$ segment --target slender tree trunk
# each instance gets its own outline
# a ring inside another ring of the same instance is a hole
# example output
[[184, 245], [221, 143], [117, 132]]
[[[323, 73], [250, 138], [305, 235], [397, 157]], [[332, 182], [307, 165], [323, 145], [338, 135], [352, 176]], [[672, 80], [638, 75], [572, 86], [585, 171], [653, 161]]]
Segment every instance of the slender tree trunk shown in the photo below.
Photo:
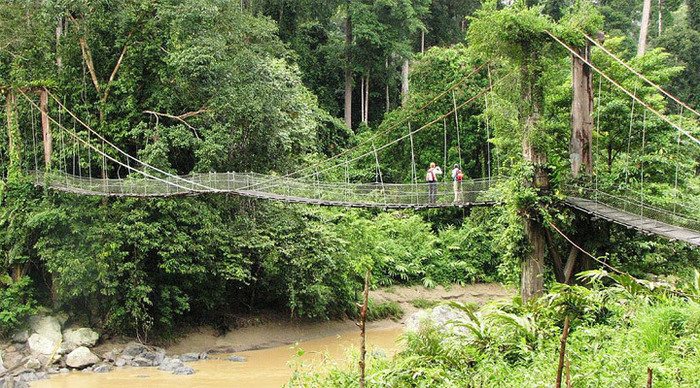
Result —
[[421, 30], [421, 53], [424, 53], [425, 51], [425, 32], [422, 28]]
[[361, 331], [360, 334], [361, 338], [360, 347], [360, 359], [359, 363], [360, 375], [360, 388], [365, 388], [366, 358], [366, 320], [368, 305], [368, 299], [370, 276], [370, 272], [368, 269], [365, 275], [363, 297], [363, 304], [361, 305], [359, 326]]
[[389, 61], [387, 57], [385, 60], [386, 79], [385, 80], [385, 111], [388, 112], [390, 111], [390, 98], [389, 77]]
[[48, 172], [51, 166], [52, 152], [52, 136], [48, 114], [48, 93], [46, 89], [42, 89], [40, 92], [40, 103], [41, 119], [42, 135], [44, 151], [45, 168]]
[[662, 0], [658, 0], [658, 29], [657, 36], [659, 36], [662, 34], [663, 24], [663, 16], [662, 16], [664, 1]]
[[21, 147], [22, 141], [17, 118], [16, 99], [14, 92], [9, 90], [6, 96], [6, 116], [8, 143], [8, 182], [18, 177], [20, 172], [21, 162]]
[[64, 20], [62, 16], [59, 16], [57, 21], [56, 32], [55, 30], [56, 40], [56, 64], [58, 69], [61, 70], [62, 68], [62, 57], [60, 54], [60, 41], [63, 34], [63, 26]]
[[405, 104], [408, 96], [409, 90], [409, 81], [410, 63], [408, 59], [405, 59], [402, 66], [401, 77], [401, 88], [402, 104]]
[[365, 112], [365, 80], [364, 76], [361, 76], [360, 79], [360, 122], [364, 124]]
[[[592, 75], [590, 67], [580, 59], [572, 55], [572, 86], [573, 92], [571, 118], [572, 132], [570, 146], [570, 153], [571, 169], [573, 177], [577, 177], [582, 167], [588, 175], [593, 174], [592, 149], [593, 117], [593, 92]], [[576, 49], [579, 55], [590, 61], [590, 45], [586, 45], [585, 47]]]
[[[544, 95], [540, 81], [541, 71], [537, 65], [539, 59], [536, 50], [529, 50], [530, 56], [521, 66], [521, 86], [520, 119], [523, 130], [522, 149], [524, 160], [533, 166], [534, 174], [531, 181], [524, 182], [526, 186], [533, 187], [539, 192], [545, 192], [549, 190], [549, 176], [547, 170], [547, 155], [533, 143], [532, 139], [541, 135], [540, 120], [544, 102]], [[525, 217], [525, 232], [530, 246], [530, 250], [522, 263], [521, 294], [523, 301], [527, 301], [538, 296], [542, 293], [544, 284], [544, 264], [546, 240], [545, 232], [536, 209], [528, 208], [523, 210]]]
[[650, 19], [651, 5], [651, 0], [643, 0], [643, 7], [639, 38], [638, 45], [637, 56], [642, 56], [646, 51], [647, 40], [649, 23]]
[[350, 12], [351, 12], [350, 7], [351, 1], [348, 1], [348, 13], [345, 22], [345, 41], [346, 59], [344, 79], [344, 113], [346, 126], [351, 129], [352, 127], [352, 96], [353, 80], [352, 61], [351, 48], [353, 39], [352, 26], [352, 22]]
[[565, 354], [570, 325], [570, 320], [567, 315], [564, 322], [563, 332], [560, 341], [559, 359], [556, 380], [555, 384], [555, 388], [561, 388], [562, 378], [562, 374], [564, 366]]
[[364, 121], [365, 124], [368, 124], [369, 118], [369, 109], [370, 103], [369, 105], [370, 87], [370, 78], [369, 71], [365, 78], [365, 97], [364, 99], [365, 103], [364, 112], [365, 112]]

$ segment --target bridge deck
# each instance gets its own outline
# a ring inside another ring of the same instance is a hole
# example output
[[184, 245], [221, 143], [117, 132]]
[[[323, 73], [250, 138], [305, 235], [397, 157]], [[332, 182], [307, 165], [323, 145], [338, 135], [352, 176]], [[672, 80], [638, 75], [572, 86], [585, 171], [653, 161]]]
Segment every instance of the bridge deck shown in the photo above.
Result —
[[646, 234], [655, 234], [669, 239], [672, 241], [683, 241], [700, 247], [700, 232], [655, 220], [612, 207], [602, 203], [578, 197], [568, 197], [565, 202], [571, 207], [595, 216], [639, 231]]

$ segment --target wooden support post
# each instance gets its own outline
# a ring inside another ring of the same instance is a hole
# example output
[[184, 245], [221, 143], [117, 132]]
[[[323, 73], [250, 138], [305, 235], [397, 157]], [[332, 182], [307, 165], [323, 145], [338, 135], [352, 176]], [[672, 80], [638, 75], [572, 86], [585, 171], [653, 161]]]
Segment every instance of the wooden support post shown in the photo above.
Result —
[[40, 101], [41, 121], [42, 133], [44, 152], [44, 158], [46, 171], [49, 171], [51, 166], [52, 152], [52, 136], [48, 114], [48, 91], [45, 89], [41, 89], [40, 94]]
[[360, 354], [359, 369], [360, 367], [360, 379], [359, 384], [361, 388], [365, 388], [366, 362], [366, 319], [368, 304], [368, 299], [370, 275], [370, 271], [367, 269], [364, 281], [363, 302], [360, 312], [360, 321], [358, 325], [361, 331]]
[[[572, 85], [573, 93], [571, 115], [572, 132], [570, 146], [571, 171], [573, 176], [577, 178], [582, 166], [588, 175], [593, 174], [592, 149], [593, 117], [593, 97], [592, 74], [590, 66], [576, 56], [572, 55]], [[589, 61], [591, 50], [590, 43], [583, 47], [575, 49], [579, 55]]]
[[[562, 374], [564, 366], [566, 347], [569, 332], [570, 324], [570, 319], [568, 315], [567, 315], [564, 322], [563, 332], [560, 341], [559, 359], [556, 379], [555, 388], [561, 388], [562, 378]], [[567, 381], [568, 379], [568, 373], [567, 375]]]

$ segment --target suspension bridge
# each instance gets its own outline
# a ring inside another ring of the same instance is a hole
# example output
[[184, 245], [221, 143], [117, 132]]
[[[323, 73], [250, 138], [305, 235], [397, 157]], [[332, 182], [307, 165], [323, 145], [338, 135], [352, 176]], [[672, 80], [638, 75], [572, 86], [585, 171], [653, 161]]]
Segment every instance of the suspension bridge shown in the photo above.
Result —
[[[455, 186], [451, 180], [445, 178], [431, 189], [418, 173], [414, 135], [442, 125], [444, 140], [444, 166], [448, 166], [448, 121], [454, 120], [458, 156], [461, 166], [463, 157], [461, 152], [459, 110], [483, 98], [486, 108], [490, 102], [488, 93], [511, 77], [507, 74], [492, 82], [489, 69], [489, 86], [458, 100], [457, 95], [471, 77], [483, 70], [483, 64], [420, 107], [416, 112], [422, 112], [438, 101], [451, 98], [452, 109], [413, 130], [407, 119], [373, 135], [359, 144], [325, 160], [285, 175], [270, 175], [247, 172], [215, 172], [175, 175], [154, 166], [126, 152], [89, 126], [48, 90], [42, 89], [39, 104], [24, 91], [18, 90], [30, 108], [33, 121], [36, 111], [41, 119], [41, 133], [32, 125], [32, 154], [35, 169], [28, 169], [35, 185], [52, 190], [80, 195], [115, 197], [163, 197], [214, 194], [226, 194], [292, 203], [354, 208], [402, 209], [421, 209], [455, 207], [494, 206], [502, 203], [499, 187], [509, 179], [491, 173], [491, 161], [498, 152], [492, 149], [492, 136], [488, 115], [484, 115], [488, 156], [486, 176], [475, 179], [467, 179]], [[565, 185], [563, 192], [566, 196], [563, 204], [575, 210], [649, 234], [700, 246], [700, 212], [681, 194], [683, 187], [679, 187], [679, 166], [675, 173], [672, 200], [667, 203], [651, 203], [645, 196], [645, 174], [643, 161], [635, 192], [629, 192], [628, 173], [623, 184], [600, 184], [596, 173], [590, 182]], [[632, 111], [628, 140], [633, 137], [634, 107], [638, 106], [644, 113], [642, 152], [645, 144], [647, 113], [676, 133], [678, 145], [700, 148], [700, 142], [686, 125], [687, 119], [670, 117], [623, 86], [555, 36], [550, 34], [563, 48], [599, 74], [600, 84], [605, 80], [631, 99]], [[411, 151], [410, 182], [385, 182], [379, 154], [390, 147], [404, 147]], [[602, 53], [634, 74], [644, 84], [649, 85], [687, 112], [693, 113], [693, 123], [700, 114], [654, 83], [592, 39], [586, 37]], [[375, 182], [354, 182], [349, 176], [348, 167], [363, 159], [373, 160]], [[49, 112], [49, 97], [59, 118]], [[389, 135], [394, 135], [377, 146], [375, 142]], [[600, 109], [596, 131], [600, 132]], [[409, 127], [406, 132], [396, 133], [405, 126]], [[38, 161], [43, 150], [44, 164]], [[96, 160], [100, 160], [100, 166], [91, 165]], [[597, 99], [600, 104], [600, 85]]]

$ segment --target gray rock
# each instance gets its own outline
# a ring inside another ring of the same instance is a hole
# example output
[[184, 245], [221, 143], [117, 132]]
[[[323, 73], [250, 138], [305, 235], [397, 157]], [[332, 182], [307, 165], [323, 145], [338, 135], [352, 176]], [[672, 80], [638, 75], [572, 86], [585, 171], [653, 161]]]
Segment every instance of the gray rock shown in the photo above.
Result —
[[96, 373], [104, 373], [109, 372], [112, 370], [112, 366], [108, 364], [104, 363], [102, 363], [93, 367], [93, 372]]
[[17, 343], [26, 343], [29, 337], [29, 333], [28, 330], [22, 330], [17, 332], [12, 335], [12, 342]]
[[178, 368], [185, 366], [183, 362], [179, 359], [166, 357], [161, 363], [158, 369], [162, 371], [173, 372]]
[[406, 321], [405, 326], [405, 330], [411, 332], [417, 332], [425, 324], [429, 324], [435, 327], [441, 332], [449, 334], [468, 334], [468, 329], [458, 324], [460, 322], [469, 321], [469, 317], [463, 312], [445, 305], [441, 305], [429, 310], [419, 311], [411, 315]]
[[67, 368], [60, 368], [59, 371], [59, 373], [64, 374], [66, 374], [70, 372], [71, 371]]
[[30, 358], [25, 364], [25, 368], [33, 370], [37, 370], [41, 368], [42, 366], [41, 362], [38, 359], [34, 358]]
[[54, 317], [50, 316], [32, 316], [29, 321], [31, 332], [39, 335], [43, 337], [48, 338], [56, 342], [62, 340], [61, 325], [58, 319]]
[[93, 347], [96, 343], [99, 338], [99, 334], [91, 329], [89, 328], [78, 328], [76, 329], [68, 329], [63, 331], [63, 335], [64, 343], [71, 344], [77, 347], [84, 346], [89, 347]]
[[139, 356], [134, 358], [133, 359], [130, 363], [131, 366], [138, 367], [148, 367], [153, 366], [153, 361], [143, 357]]
[[16, 368], [19, 366], [26, 364], [27, 361], [29, 361], [29, 357], [25, 357], [22, 353], [18, 352], [12, 352], [10, 353], [6, 353], [5, 355], [3, 364], [6, 369], [11, 370]]
[[60, 373], [60, 369], [56, 367], [52, 367], [47, 369], [47, 373], [50, 375], [58, 374]]
[[200, 359], [200, 355], [197, 353], [186, 353], [179, 356], [178, 357], [181, 361], [186, 362], [190, 362], [197, 361]]
[[247, 360], [245, 357], [236, 355], [233, 355], [227, 358], [228, 361], [237, 362], [246, 362]]
[[46, 378], [46, 373], [44, 372], [27, 372], [17, 375], [14, 381], [29, 382], [40, 380]]
[[70, 352], [66, 357], [66, 363], [69, 367], [76, 368], [83, 368], [97, 363], [101, 361], [99, 357], [94, 354], [86, 347], [80, 347]]
[[56, 339], [36, 333], [34, 333], [29, 337], [28, 342], [29, 347], [32, 354], [39, 355], [49, 355], [53, 354], [58, 351], [61, 343], [61, 338]]
[[207, 352], [203, 352], [199, 354], [199, 358], [200, 360], [204, 360], [208, 359], [208, 354]]
[[133, 357], [126, 355], [121, 355], [115, 362], [115, 366], [120, 367], [122, 367], [129, 364], [132, 361]]
[[139, 356], [142, 353], [148, 350], [148, 347], [142, 344], [134, 342], [130, 342], [130, 343], [126, 345], [126, 346], [122, 352], [123, 355], [127, 355], [133, 357]]
[[179, 367], [172, 372], [175, 375], [191, 375], [195, 373], [194, 369], [191, 367], [186, 365], [182, 365], [184, 366]]
[[102, 354], [102, 359], [106, 362], [115, 362], [119, 355], [117, 351], [115, 350], [113, 350]]

